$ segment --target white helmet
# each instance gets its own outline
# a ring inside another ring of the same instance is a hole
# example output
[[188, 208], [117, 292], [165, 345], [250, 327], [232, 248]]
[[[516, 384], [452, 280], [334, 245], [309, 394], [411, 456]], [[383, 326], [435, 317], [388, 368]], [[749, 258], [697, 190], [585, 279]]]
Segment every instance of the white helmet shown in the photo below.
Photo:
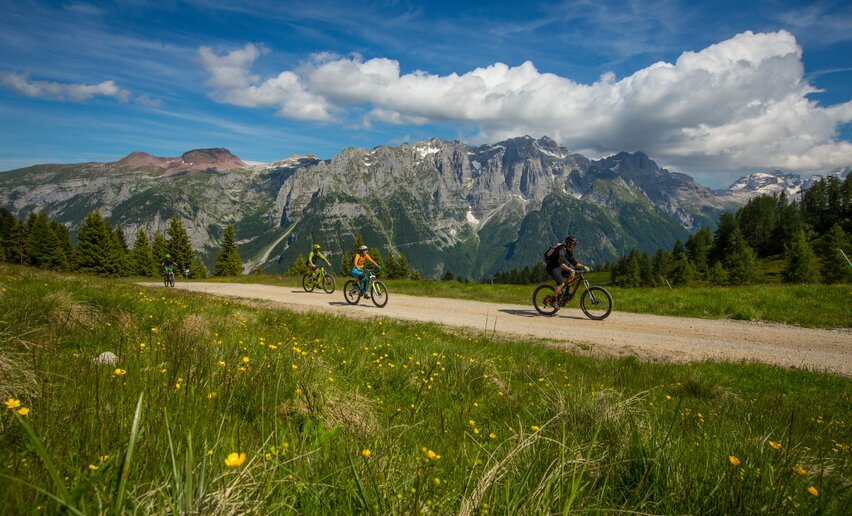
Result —
[[359, 251], [367, 251], [368, 249], [369, 248], [365, 245], [363, 245], [359, 247]]

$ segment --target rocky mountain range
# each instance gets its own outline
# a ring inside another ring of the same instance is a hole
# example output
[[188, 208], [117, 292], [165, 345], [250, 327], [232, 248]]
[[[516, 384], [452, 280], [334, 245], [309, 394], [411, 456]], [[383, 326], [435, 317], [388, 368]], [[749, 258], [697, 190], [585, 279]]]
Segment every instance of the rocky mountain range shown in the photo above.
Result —
[[572, 232], [582, 241], [578, 254], [585, 263], [604, 263], [633, 248], [653, 252], [685, 238], [698, 227], [714, 225], [722, 211], [736, 209], [753, 192], [764, 192], [772, 180], [743, 179], [729, 192], [715, 192], [696, 183], [690, 176], [662, 169], [644, 153], [622, 153], [595, 161], [570, 151], [548, 138], [518, 137], [495, 144], [472, 147], [461, 142], [432, 139], [416, 143], [367, 149], [347, 148], [328, 161], [312, 155], [296, 156], [264, 165], [247, 165], [224, 148], [193, 150], [177, 158], [160, 158], [137, 151], [116, 162], [34, 166], [0, 174], [0, 203], [20, 217], [33, 210], [44, 210], [50, 217], [66, 223], [74, 234], [88, 211], [98, 209], [112, 224], [120, 224], [130, 240], [140, 226], [150, 233], [164, 230], [172, 214], [183, 220], [194, 246], [209, 262], [227, 224], [234, 224], [247, 271], [259, 268], [272, 271], [285, 270], [316, 241], [337, 259], [350, 250], [357, 233], [372, 247], [403, 252], [425, 277], [436, 277], [450, 270], [455, 276], [479, 278], [491, 272], [538, 263], [544, 247]]

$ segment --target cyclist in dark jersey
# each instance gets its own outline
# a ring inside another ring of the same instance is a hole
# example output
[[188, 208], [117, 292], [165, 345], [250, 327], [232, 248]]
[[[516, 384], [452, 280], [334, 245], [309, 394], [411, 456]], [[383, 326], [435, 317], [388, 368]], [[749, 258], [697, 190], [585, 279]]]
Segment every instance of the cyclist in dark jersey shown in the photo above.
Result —
[[[560, 293], [562, 289], [570, 286], [575, 281], [575, 269], [579, 269], [591, 271], [591, 269], [577, 261], [574, 257], [573, 252], [578, 243], [577, 239], [572, 235], [568, 235], [565, 239], [565, 245], [558, 248], [554, 254], [553, 258], [547, 265], [549, 275], [553, 278], [556, 283], [552, 305], [557, 306]], [[569, 294], [568, 300], [573, 296]]]

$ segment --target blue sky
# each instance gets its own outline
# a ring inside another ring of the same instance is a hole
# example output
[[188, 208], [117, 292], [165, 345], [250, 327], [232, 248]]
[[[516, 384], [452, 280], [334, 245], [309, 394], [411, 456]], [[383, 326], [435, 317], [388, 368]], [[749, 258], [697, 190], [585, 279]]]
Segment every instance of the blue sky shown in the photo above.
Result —
[[775, 167], [808, 174], [852, 164], [852, 3], [840, 1], [686, 2], [675, 1], [453, 2], [299, 2], [260, 0], [121, 0], [110, 2], [0, 0], [0, 171], [33, 164], [116, 160], [135, 150], [173, 157], [193, 148], [226, 147], [244, 160], [266, 162], [297, 154], [313, 153], [328, 159], [347, 146], [369, 147], [437, 137], [481, 144], [521, 135], [549, 136], [571, 149], [595, 159], [619, 151], [645, 151], [661, 165], [693, 175], [706, 186], [724, 186], [744, 173]]

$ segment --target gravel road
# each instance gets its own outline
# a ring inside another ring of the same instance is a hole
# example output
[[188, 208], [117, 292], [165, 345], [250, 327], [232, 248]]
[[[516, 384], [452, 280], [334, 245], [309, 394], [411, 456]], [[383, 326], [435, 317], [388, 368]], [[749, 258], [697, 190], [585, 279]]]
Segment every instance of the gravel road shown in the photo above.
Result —
[[[852, 329], [809, 329], [770, 323], [727, 320], [710, 320], [615, 312], [604, 321], [589, 321], [578, 308], [564, 308], [553, 317], [539, 316], [531, 305], [506, 305], [463, 300], [407, 296], [391, 292], [387, 306], [379, 309], [366, 299], [354, 307], [345, 303], [340, 288], [331, 295], [320, 292], [307, 293], [297, 288], [235, 283], [181, 283], [176, 288], [210, 294], [271, 302], [293, 310], [321, 311], [354, 318], [371, 318], [380, 317], [436, 323], [449, 327], [458, 327], [513, 336], [549, 339], [554, 345], [569, 346], [578, 353], [600, 356], [632, 356], [648, 361], [687, 362], [705, 360], [733, 361], [752, 360], [784, 367], [826, 371], [852, 377]], [[159, 286], [152, 282], [145, 286]]]

